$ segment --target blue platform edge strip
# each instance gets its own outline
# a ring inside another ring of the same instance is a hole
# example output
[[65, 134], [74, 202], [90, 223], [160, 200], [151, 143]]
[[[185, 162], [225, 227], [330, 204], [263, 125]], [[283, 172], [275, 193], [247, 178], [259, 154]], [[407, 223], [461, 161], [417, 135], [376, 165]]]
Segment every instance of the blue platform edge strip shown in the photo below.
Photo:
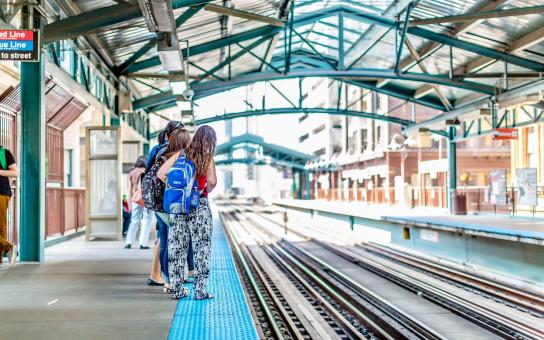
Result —
[[[218, 219], [214, 218], [214, 226], [212, 238], [212, 254], [211, 273], [207, 288], [209, 292], [215, 295], [215, 299], [199, 301], [193, 299], [192, 290], [192, 284], [188, 285], [191, 291], [189, 297], [179, 300], [168, 337], [169, 340], [188, 339], [220, 339], [224, 340], [235, 339], [254, 340], [258, 339], [257, 333], [242, 286], [223, 227]], [[214, 217], [218, 215], [214, 212]]]
[[[401, 223], [405, 222], [409, 222], [438, 225], [453, 228], [459, 228], [481, 232], [485, 232], [515, 237], [541, 239], [539, 240], [544, 240], [544, 232], [531, 231], [520, 229], [507, 229], [503, 227], [497, 227], [486, 225], [471, 223], [466, 223], [455, 221], [446, 221], [440, 218], [426, 217], [417, 218], [419, 217], [392, 216], [388, 216], [383, 218], [385, 220], [396, 221]], [[534, 219], [519, 217], [515, 217], [511, 219], [517, 219], [518, 221], [535, 222]]]

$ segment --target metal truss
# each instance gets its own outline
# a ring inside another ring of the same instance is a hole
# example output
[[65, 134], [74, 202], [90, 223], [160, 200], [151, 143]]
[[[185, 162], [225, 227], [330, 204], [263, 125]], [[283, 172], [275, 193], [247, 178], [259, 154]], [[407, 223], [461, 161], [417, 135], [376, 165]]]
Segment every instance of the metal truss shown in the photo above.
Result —
[[199, 125], [212, 123], [218, 121], [227, 120], [244, 117], [268, 115], [289, 114], [316, 114], [339, 115], [373, 119], [387, 122], [403, 126], [407, 126], [413, 123], [412, 121], [402, 119], [395, 117], [387, 116], [380, 114], [367, 112], [347, 110], [334, 108], [310, 108], [288, 107], [286, 108], [273, 108], [261, 110], [252, 110], [241, 112], [231, 113], [227, 113], [210, 117], [195, 120], [195, 124]]
[[[452, 65], [449, 74], [430, 74], [421, 62], [443, 46], [450, 46], [450, 64], [453, 65], [453, 48], [477, 54], [480, 58], [466, 65], [466, 73], [474, 72], [494, 62], [499, 61], [536, 72], [544, 72], [543, 63], [513, 54], [537, 42], [544, 28], [531, 33], [502, 50], [495, 49], [461, 39], [458, 36], [476, 25], [481, 15], [473, 15], [454, 25], [452, 34], [442, 34], [422, 27], [410, 19], [411, 10], [419, 5], [417, 0], [400, 0], [384, 11], [356, 1], [344, 0], [338, 5], [299, 15], [293, 16], [294, 8], [304, 8], [320, 0], [303, 0], [295, 2], [284, 1], [280, 17], [282, 25], [273, 23], [191, 47], [191, 57], [231, 46], [238, 46], [240, 50], [208, 70], [192, 63], [193, 67], [203, 72], [190, 83], [197, 99], [253, 83], [291, 78], [326, 77], [446, 112], [425, 122], [396, 122], [406, 127], [405, 132], [413, 132], [421, 128], [427, 128], [437, 121], [443, 122], [448, 117], [456, 117], [490, 102], [491, 98], [517, 93], [515, 89], [509, 89], [507, 84], [492, 86], [479, 82], [465, 80]], [[120, 2], [115, 5], [68, 17], [48, 25], [45, 31], [45, 42], [52, 42], [97, 32], [141, 16], [136, 2]], [[389, 33], [394, 33], [396, 40], [396, 53], [390, 69], [357, 68], [358, 61], [377, 48], [380, 41]], [[160, 58], [156, 56], [141, 60], [157, 43], [152, 39], [137, 50], [129, 59], [114, 68], [117, 77], [130, 75], [160, 65]], [[176, 99], [168, 89], [160, 89], [159, 93], [147, 97], [135, 99], [133, 105], [134, 110], [157, 111], [173, 106]], [[172, 0], [173, 9], [187, 8], [176, 20], [177, 28], [210, 2], [201, 0]], [[476, 104], [463, 105], [446, 96], [443, 87], [466, 90], [483, 95]], [[309, 108], [299, 106], [287, 109], [265, 109], [234, 113], [209, 119], [231, 119], [229, 117], [287, 112], [308, 112]], [[258, 66], [251, 72], [241, 74], [235, 72], [225, 75], [219, 71], [226, 68], [236, 71], [236, 60], [249, 54], [258, 62]], [[492, 3], [486, 3], [478, 10], [489, 15], [503, 15], [495, 10], [508, 0], [497, 0]], [[359, 21], [370, 26], [365, 32], [359, 32], [346, 27], [346, 20]], [[416, 49], [410, 42], [410, 36], [424, 39], [425, 43]], [[318, 24], [336, 30], [337, 34], [314, 29]], [[356, 112], [372, 119], [380, 119], [384, 117], [373, 113]], [[316, 109], [328, 114], [340, 114], [338, 109]], [[267, 45], [264, 56], [260, 56], [255, 50], [263, 45]], [[345, 37], [346, 33], [359, 36], [356, 40]], [[417, 89], [406, 85], [414, 82], [421, 84]], [[542, 11], [536, 6], [523, 11]], [[409, 55], [403, 58], [403, 48], [408, 48]], [[420, 72], [410, 71], [415, 65], [419, 65]], [[442, 18], [441, 20], [461, 20], [458, 18]], [[470, 127], [475, 128], [477, 123], [467, 123]], [[55, 48], [50, 52], [54, 60]], [[322, 39], [311, 39], [312, 35]], [[246, 16], [251, 13], [237, 13]]]
[[528, 105], [524, 105], [508, 109], [500, 110], [492, 109], [490, 116], [483, 116], [473, 119], [464, 120], [460, 128], [461, 135], [457, 135], [454, 140], [458, 142], [475, 137], [486, 135], [494, 135], [499, 128], [512, 128], [525, 126], [544, 122], [544, 110]]
[[[216, 156], [229, 155], [227, 159], [218, 158], [215, 164], [231, 164], [235, 163], [254, 164], [269, 164], [289, 167], [294, 169], [303, 170], [306, 163], [314, 158], [312, 156], [278, 145], [265, 142], [262, 137], [250, 134], [244, 134], [230, 139], [228, 142], [218, 145], [216, 149]], [[237, 149], [244, 149], [255, 155], [242, 158], [233, 158], [229, 156]], [[261, 157], [256, 157], [257, 154]]]

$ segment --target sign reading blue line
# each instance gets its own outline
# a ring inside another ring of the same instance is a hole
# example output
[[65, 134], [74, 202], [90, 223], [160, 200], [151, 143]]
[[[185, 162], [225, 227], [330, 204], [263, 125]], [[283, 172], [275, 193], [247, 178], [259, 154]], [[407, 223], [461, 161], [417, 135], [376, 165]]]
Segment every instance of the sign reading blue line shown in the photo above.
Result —
[[12, 41], [0, 40], [0, 51], [29, 51], [29, 52], [33, 51], [34, 47], [34, 42], [32, 41]]

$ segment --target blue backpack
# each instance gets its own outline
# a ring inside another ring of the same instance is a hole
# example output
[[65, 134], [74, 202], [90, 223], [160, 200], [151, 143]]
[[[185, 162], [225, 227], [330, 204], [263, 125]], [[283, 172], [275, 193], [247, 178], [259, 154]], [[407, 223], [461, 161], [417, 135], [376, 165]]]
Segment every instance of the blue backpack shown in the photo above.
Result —
[[199, 206], [200, 200], [200, 193], [198, 189], [198, 184], [196, 180], [195, 166], [193, 162], [189, 160], [182, 154], [176, 161], [168, 173], [167, 177], [163, 203], [164, 211], [167, 213], [178, 215], [186, 215]]

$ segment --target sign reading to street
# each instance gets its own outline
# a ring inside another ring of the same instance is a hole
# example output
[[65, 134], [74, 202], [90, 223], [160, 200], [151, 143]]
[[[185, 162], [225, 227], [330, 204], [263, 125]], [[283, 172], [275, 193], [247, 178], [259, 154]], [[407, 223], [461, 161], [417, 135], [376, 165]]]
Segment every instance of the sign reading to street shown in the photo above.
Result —
[[40, 56], [39, 30], [0, 30], [0, 60], [7, 61], [38, 61]]

